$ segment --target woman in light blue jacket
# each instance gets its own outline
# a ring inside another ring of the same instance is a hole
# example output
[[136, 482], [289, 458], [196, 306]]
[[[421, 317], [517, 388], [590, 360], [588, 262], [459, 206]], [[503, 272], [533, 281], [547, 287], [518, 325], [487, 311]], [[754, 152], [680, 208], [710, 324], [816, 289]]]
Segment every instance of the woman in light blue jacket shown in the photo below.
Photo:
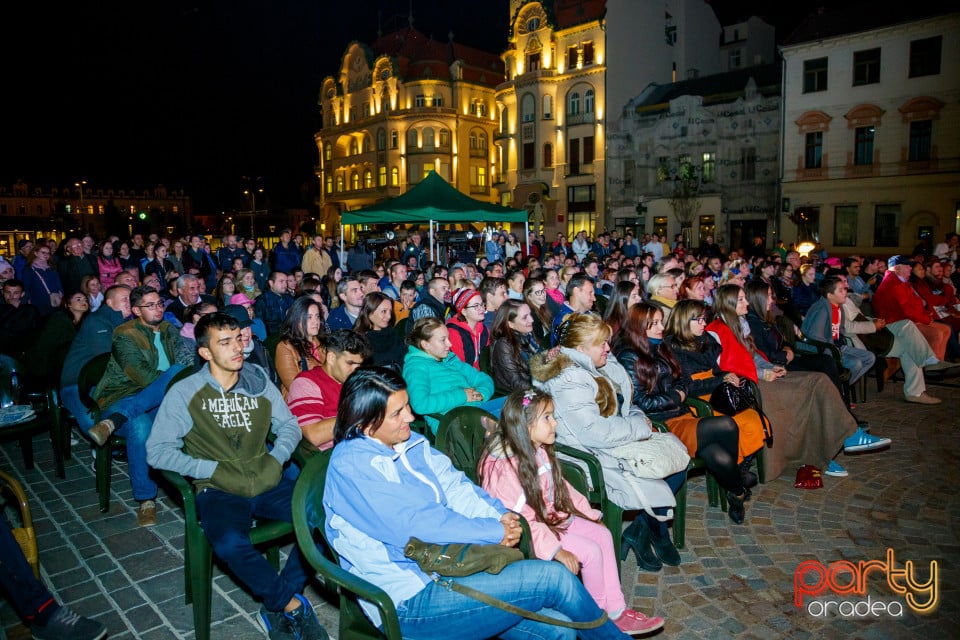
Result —
[[462, 405], [478, 406], [498, 416], [505, 397], [490, 400], [494, 392], [494, 383], [491, 377], [459, 359], [450, 349], [449, 331], [440, 318], [428, 317], [416, 321], [407, 338], [408, 350], [404, 360], [403, 376], [409, 388], [412, 408], [416, 414], [427, 416], [427, 421], [433, 431], [437, 430], [438, 422], [428, 414], [442, 414]]
[[[629, 638], [609, 620], [599, 627], [577, 633], [571, 629], [538, 623], [474, 600], [445, 586], [403, 555], [410, 536], [432, 543], [473, 543], [515, 545], [522, 535], [519, 517], [453, 467], [448, 457], [430, 447], [423, 436], [409, 430], [414, 418], [405, 380], [392, 369], [365, 366], [352, 374], [343, 385], [334, 433], [334, 445], [323, 496], [326, 537], [339, 555], [343, 568], [383, 589], [395, 603], [403, 638], [420, 639], [479, 640], [491, 637], [600, 640]], [[499, 574], [479, 573], [459, 578], [455, 581], [516, 605], [557, 618], [557, 612], [574, 621], [594, 620], [603, 613], [575, 575], [558, 561], [524, 560], [508, 564]], [[362, 608], [376, 625], [382, 624], [376, 607], [361, 601]]]

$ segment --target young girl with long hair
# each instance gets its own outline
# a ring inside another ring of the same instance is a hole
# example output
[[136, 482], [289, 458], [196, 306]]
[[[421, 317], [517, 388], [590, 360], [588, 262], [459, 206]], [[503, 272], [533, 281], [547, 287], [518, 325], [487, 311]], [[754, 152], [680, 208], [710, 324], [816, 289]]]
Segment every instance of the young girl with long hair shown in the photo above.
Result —
[[525, 517], [530, 524], [534, 553], [538, 559], [558, 561], [573, 573], [580, 573], [585, 588], [620, 630], [631, 635], [646, 634], [663, 626], [663, 618], [648, 617], [627, 607], [620, 583], [613, 539], [608, 529], [600, 522], [601, 512], [591, 507], [587, 499], [563, 479], [561, 466], [554, 452], [557, 424], [552, 397], [545, 392], [532, 389], [525, 391], [514, 391], [505, 401], [497, 429], [485, 446], [478, 471], [482, 487], [490, 494]]

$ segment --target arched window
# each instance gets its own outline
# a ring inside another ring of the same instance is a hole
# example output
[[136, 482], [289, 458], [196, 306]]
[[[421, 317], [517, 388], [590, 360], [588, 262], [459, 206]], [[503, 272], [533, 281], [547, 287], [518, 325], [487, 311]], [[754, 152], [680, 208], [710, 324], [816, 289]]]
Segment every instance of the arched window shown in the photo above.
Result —
[[544, 119], [552, 119], [552, 96], [546, 93], [542, 98], [542, 111]]
[[523, 122], [529, 122], [535, 120], [535, 101], [534, 96], [530, 94], [525, 94], [522, 100], [522, 106], [521, 110]]
[[364, 153], [372, 151], [372, 143], [371, 139], [369, 135], [364, 135], [363, 142], [363, 151]]
[[407, 135], [407, 144], [408, 150], [418, 148], [418, 132], [414, 129], [409, 129]]
[[384, 164], [378, 168], [378, 186], [383, 187], [387, 185], [387, 168]]
[[578, 115], [580, 112], [580, 94], [577, 92], [572, 92], [568, 98], [568, 104], [567, 115]]
[[360, 177], [357, 172], [353, 172], [351, 176], [351, 190], [358, 190], [360, 183]]
[[385, 150], [387, 142], [386, 133], [385, 129], [380, 128], [377, 133], [377, 150]]
[[553, 153], [552, 144], [547, 143], [543, 145], [543, 153], [542, 164], [544, 168], [553, 168]]
[[336, 177], [336, 191], [339, 193], [344, 191], [344, 178], [341, 174]]
[[364, 171], [364, 189], [368, 189], [373, 187], [373, 175], [372, 170], [368, 169]]
[[427, 127], [423, 129], [422, 137], [423, 135], [423, 148], [429, 150], [434, 149], [435, 145], [435, 136], [433, 128]]
[[332, 159], [332, 146], [330, 142], [324, 144], [324, 159], [328, 161]]
[[398, 148], [398, 140], [399, 138], [397, 130], [391, 130], [391, 148], [395, 149]]
[[391, 186], [399, 186], [400, 183], [399, 178], [399, 167], [391, 167]]
[[594, 89], [588, 89], [584, 95], [584, 113], [594, 113]]

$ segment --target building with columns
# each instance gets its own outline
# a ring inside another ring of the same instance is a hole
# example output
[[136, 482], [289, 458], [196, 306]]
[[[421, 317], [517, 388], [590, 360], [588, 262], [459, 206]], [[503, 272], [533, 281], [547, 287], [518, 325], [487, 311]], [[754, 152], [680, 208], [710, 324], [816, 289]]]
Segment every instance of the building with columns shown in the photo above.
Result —
[[339, 226], [339, 214], [400, 195], [434, 170], [462, 192], [482, 201], [497, 202], [492, 186], [499, 168], [492, 144], [496, 129], [495, 88], [504, 81], [503, 63], [497, 55], [454, 42], [452, 34], [447, 42], [436, 41], [410, 26], [381, 36], [370, 45], [355, 41], [346, 46], [337, 75], [323, 78], [319, 100], [322, 113], [322, 128], [314, 135], [321, 160], [315, 171], [321, 187], [319, 231], [329, 233]]

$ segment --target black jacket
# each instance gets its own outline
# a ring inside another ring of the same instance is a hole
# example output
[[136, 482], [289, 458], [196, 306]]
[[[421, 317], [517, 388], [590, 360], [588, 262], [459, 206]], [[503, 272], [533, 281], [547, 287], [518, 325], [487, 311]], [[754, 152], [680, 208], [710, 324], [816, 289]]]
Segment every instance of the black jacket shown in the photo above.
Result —
[[785, 366], [787, 362], [787, 355], [783, 347], [783, 337], [775, 326], [760, 317], [751, 309], [746, 316], [753, 340], [758, 350], [762, 352], [772, 363]]
[[684, 405], [680, 397], [679, 391], [687, 392], [685, 383], [683, 379], [675, 379], [672, 375], [668, 364], [659, 351], [659, 345], [651, 345], [657, 366], [657, 378], [655, 388], [651, 391], [647, 391], [647, 385], [640, 382], [636, 372], [636, 366], [638, 355], [632, 348], [619, 348], [614, 355], [627, 371], [633, 384], [633, 393], [632, 404], [638, 407], [651, 419], [661, 421], [689, 413], [689, 408]]
[[[697, 350], [682, 349], [671, 335], [665, 338], [681, 366], [681, 372], [686, 384], [689, 395], [697, 397], [711, 394], [716, 387], [721, 383], [724, 372], [719, 368], [718, 364], [721, 348], [720, 344], [708, 335], [704, 334], [697, 340]], [[705, 371], [712, 371], [713, 377], [695, 380], [691, 375]]]

